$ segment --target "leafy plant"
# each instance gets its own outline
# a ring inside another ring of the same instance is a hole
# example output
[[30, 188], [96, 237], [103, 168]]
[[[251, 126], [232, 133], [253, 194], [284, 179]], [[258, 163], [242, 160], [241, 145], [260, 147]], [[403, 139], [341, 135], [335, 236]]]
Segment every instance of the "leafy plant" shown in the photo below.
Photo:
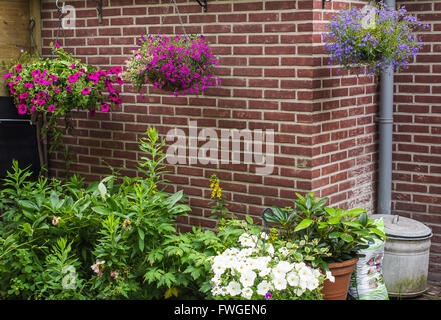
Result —
[[385, 238], [386, 236], [377, 225], [374, 219], [369, 218], [366, 210], [360, 208], [348, 210], [333, 208], [325, 206], [328, 200], [327, 198], [315, 198], [313, 193], [309, 193], [304, 197], [296, 193], [297, 197], [294, 201], [294, 208], [289, 207], [284, 209], [273, 207], [272, 213], [266, 215], [267, 220], [275, 223], [284, 231], [283, 236], [287, 241], [293, 241], [298, 242], [307, 239], [317, 242], [317, 248], [320, 250], [312, 261], [315, 264], [321, 264], [326, 270], [328, 262], [338, 262], [357, 257], [359, 250], [367, 247], [367, 241], [371, 241], [377, 238]]
[[[26, 169], [21, 169], [15, 160], [0, 192], [0, 209], [3, 213], [0, 223], [0, 298], [47, 299], [119, 299], [162, 298], [169, 288], [187, 283], [184, 278], [175, 275], [180, 266], [174, 257], [166, 256], [167, 244], [171, 236], [177, 234], [175, 223], [178, 216], [186, 214], [191, 209], [181, 202], [185, 200], [182, 190], [171, 195], [156, 187], [157, 183], [166, 183], [162, 176], [165, 158], [162, 151], [163, 144], [154, 128], [147, 131], [147, 137], [140, 142], [142, 149], [151, 152], [138, 163], [146, 176], [130, 178], [110, 175], [87, 186], [81, 178], [74, 176], [64, 183], [59, 180], [39, 177], [37, 181], [28, 180], [32, 174]], [[162, 277], [149, 278], [157, 271]]]

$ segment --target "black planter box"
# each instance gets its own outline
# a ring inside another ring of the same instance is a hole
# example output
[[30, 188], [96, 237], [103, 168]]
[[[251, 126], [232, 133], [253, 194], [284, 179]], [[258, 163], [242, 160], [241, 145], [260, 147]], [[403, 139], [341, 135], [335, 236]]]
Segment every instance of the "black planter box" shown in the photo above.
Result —
[[13, 159], [17, 160], [20, 168], [31, 166], [31, 170], [35, 173], [40, 172], [40, 167], [36, 137], [36, 127], [30, 123], [30, 117], [28, 116], [19, 115], [12, 99], [8, 97], [0, 97], [0, 178], [6, 177], [6, 172], [11, 169]]

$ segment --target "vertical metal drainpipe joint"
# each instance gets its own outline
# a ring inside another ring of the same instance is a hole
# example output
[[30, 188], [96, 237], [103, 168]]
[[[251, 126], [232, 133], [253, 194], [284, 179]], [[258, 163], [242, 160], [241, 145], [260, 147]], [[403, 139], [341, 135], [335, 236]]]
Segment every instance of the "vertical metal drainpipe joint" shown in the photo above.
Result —
[[[392, 63], [389, 63], [385, 68], [381, 76], [380, 103], [380, 110], [378, 119], [379, 125], [379, 164], [377, 196], [378, 204], [376, 214], [391, 214], [392, 173], [392, 143], [393, 121], [393, 115], [394, 77], [394, 72]], [[385, 0], [385, 5], [391, 9], [395, 9], [396, 4], [396, 0]]]

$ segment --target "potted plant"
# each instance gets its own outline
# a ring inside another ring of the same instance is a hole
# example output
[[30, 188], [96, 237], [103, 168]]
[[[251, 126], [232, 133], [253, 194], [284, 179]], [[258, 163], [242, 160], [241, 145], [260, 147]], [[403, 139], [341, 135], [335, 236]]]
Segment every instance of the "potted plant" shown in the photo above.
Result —
[[410, 59], [418, 53], [422, 46], [415, 33], [416, 28], [424, 25], [414, 17], [408, 14], [404, 6], [397, 10], [388, 7], [381, 1], [378, 5], [359, 8], [355, 7], [339, 11], [337, 15], [332, 18], [327, 26], [328, 32], [324, 34], [325, 46], [331, 56], [330, 64], [341, 65], [346, 69], [360, 69], [371, 75], [378, 75], [390, 64], [397, 69], [407, 67]]
[[319, 268], [305, 263], [304, 257], [301, 253], [306, 248], [312, 248], [315, 244], [311, 242], [304, 241], [301, 247], [293, 245], [293, 243], [279, 239], [272, 233], [263, 232], [259, 226], [253, 224], [252, 217], [246, 216], [244, 221], [234, 219], [226, 221], [218, 235], [220, 239], [236, 234], [236, 241], [230, 244], [216, 255], [209, 257], [212, 277], [210, 281], [213, 298], [219, 300], [227, 299], [252, 300], [319, 300], [323, 298], [321, 289], [326, 278], [333, 281], [333, 277]]
[[37, 126], [37, 140], [41, 166], [47, 169], [47, 150], [48, 139], [52, 139], [50, 151], [58, 147], [61, 133], [57, 125], [57, 119], [64, 118], [68, 123], [70, 112], [74, 109], [85, 109], [90, 111], [92, 116], [96, 110], [108, 112], [112, 105], [121, 103], [118, 90], [114, 87], [115, 83], [123, 84], [120, 74], [123, 68], [117, 66], [107, 71], [99, 70], [92, 66], [83, 63], [73, 58], [58, 45], [51, 44], [53, 52], [57, 57], [53, 59], [31, 58], [27, 53], [23, 54], [4, 77], [7, 81], [9, 92], [13, 98], [19, 114], [28, 114]]
[[326, 281], [323, 290], [326, 299], [346, 299], [351, 274], [358, 259], [358, 251], [368, 247], [368, 241], [372, 241], [376, 238], [384, 238], [385, 234], [378, 228], [374, 219], [369, 219], [366, 210], [360, 208], [348, 210], [324, 206], [329, 199], [325, 198], [315, 198], [313, 193], [309, 193], [304, 197], [296, 193], [298, 199], [294, 200], [294, 206], [285, 208], [273, 207], [272, 212], [268, 212], [265, 216], [267, 221], [274, 222], [279, 229], [283, 238], [296, 243], [310, 239], [315, 239], [317, 243], [318, 254], [308, 259], [313, 266], [319, 265], [326, 270], [330, 270], [335, 279], [334, 283]]
[[135, 50], [132, 58], [127, 61], [127, 68], [125, 72], [126, 78], [131, 81], [138, 92], [146, 82], [152, 84], [155, 88], [167, 91], [176, 96], [183, 95], [190, 93], [202, 94], [207, 87], [219, 85], [220, 80], [213, 75], [214, 66], [217, 66], [219, 61], [213, 54], [211, 48], [203, 35], [149, 35], [140, 38], [138, 42], [139, 48]]

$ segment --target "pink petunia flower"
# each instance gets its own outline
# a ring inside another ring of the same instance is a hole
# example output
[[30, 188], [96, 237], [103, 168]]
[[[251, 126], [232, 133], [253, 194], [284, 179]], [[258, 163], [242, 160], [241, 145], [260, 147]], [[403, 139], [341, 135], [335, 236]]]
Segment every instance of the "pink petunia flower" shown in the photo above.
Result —
[[58, 87], [54, 87], [53, 90], [56, 94], [60, 93], [61, 91]]
[[54, 105], [50, 105], [48, 108], [49, 113], [50, 112], [54, 112], [55, 110], [55, 106]]
[[74, 83], [78, 81], [78, 76], [74, 75], [70, 75], [68, 78], [68, 80], [70, 83]]
[[122, 72], [122, 68], [118, 66], [116, 67], [115, 67], [112, 69], [111, 69], [113, 73], [118, 74]]
[[26, 114], [27, 110], [27, 106], [24, 104], [20, 104], [18, 107], [18, 113], [22, 115], [25, 114]]
[[75, 68], [76, 64], [77, 63], [73, 63], [73, 64], [68, 67], [70, 68]]
[[32, 114], [35, 110], [37, 108], [35, 105], [31, 107], [30, 113]]
[[115, 82], [119, 84], [119, 85], [123, 85], [124, 83], [124, 82], [121, 77], [117, 77], [115, 80]]
[[37, 70], [33, 70], [31, 74], [32, 74], [33, 77], [37, 77], [41, 74], [40, 70], [36, 69]]
[[108, 112], [110, 109], [110, 105], [106, 103], [103, 103], [101, 106], [101, 111], [104, 112]]
[[20, 100], [24, 100], [28, 98], [29, 94], [29, 92], [27, 92], [20, 94], [19, 97]]
[[72, 90], [72, 85], [68, 85], [66, 88], [66, 91], [70, 93], [72, 92], [71, 88]]
[[82, 94], [84, 95], [88, 95], [90, 92], [90, 88], [86, 87], [82, 90]]
[[3, 78], [6, 79], [7, 79], [13, 76], [13, 74], [11, 73], [6, 74]]
[[19, 63], [16, 67], [16, 71], [19, 72], [22, 70], [22, 65], [20, 64]]
[[24, 86], [29, 89], [33, 87], [33, 84], [31, 83], [25, 83]]

